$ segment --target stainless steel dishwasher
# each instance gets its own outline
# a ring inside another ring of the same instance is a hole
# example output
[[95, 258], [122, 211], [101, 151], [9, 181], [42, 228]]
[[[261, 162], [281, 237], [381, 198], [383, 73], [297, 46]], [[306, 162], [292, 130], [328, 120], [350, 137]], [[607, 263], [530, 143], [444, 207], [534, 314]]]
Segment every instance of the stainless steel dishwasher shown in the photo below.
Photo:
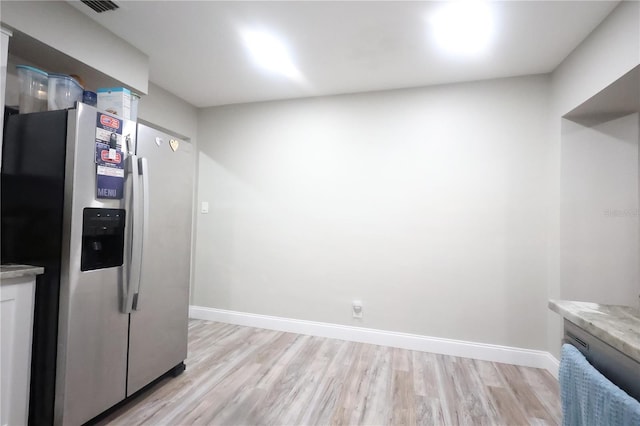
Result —
[[572, 345], [577, 348], [594, 367], [613, 383], [632, 397], [640, 402], [640, 362], [633, 359], [574, 324], [565, 319], [564, 322], [564, 337], [563, 341]]

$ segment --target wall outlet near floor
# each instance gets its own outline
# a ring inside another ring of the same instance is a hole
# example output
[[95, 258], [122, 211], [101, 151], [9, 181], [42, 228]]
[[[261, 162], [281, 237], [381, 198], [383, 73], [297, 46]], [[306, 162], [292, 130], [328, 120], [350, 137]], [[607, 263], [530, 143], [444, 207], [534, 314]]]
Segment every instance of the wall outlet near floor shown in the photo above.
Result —
[[363, 312], [362, 301], [358, 300], [354, 300], [353, 302], [352, 300], [352, 314], [353, 318], [363, 318]]

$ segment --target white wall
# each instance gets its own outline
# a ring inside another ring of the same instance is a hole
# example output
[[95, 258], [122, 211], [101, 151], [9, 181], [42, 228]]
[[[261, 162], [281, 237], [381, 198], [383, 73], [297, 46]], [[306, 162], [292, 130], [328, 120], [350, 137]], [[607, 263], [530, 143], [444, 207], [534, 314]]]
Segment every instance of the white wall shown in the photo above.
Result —
[[[569, 177], [568, 170], [563, 171], [562, 168], [572, 163], [571, 150], [563, 153], [562, 128], [563, 116], [592, 97], [632, 69], [640, 63], [640, 2], [632, 1], [624, 1], [564, 60], [552, 74], [552, 104], [550, 122], [550, 130], [552, 147], [550, 161], [550, 176], [555, 183], [551, 186], [550, 196], [552, 200], [549, 227], [550, 244], [548, 248], [549, 258], [548, 290], [549, 298], [562, 298], [567, 292], [562, 289], [564, 284], [561, 280], [561, 271], [567, 267], [561, 263], [560, 247], [566, 246], [561, 229], [561, 213], [560, 209], [562, 180]], [[547, 316], [547, 349], [558, 358], [560, 350], [562, 333], [562, 319], [550, 310]], [[562, 223], [568, 222], [566, 217]]]
[[[199, 113], [199, 200], [210, 202], [210, 214], [199, 214], [194, 301], [196, 305], [287, 317], [362, 326], [426, 335], [531, 348], [545, 347], [547, 186], [549, 79], [538, 76], [407, 90], [210, 108]], [[364, 321], [351, 320], [350, 303], [355, 297], [364, 301]]]
[[578, 300], [609, 304], [635, 305], [640, 289], [638, 278], [638, 142], [639, 134], [637, 113], [591, 126], [587, 126], [563, 119], [562, 132], [561, 202], [561, 244], [560, 248], [561, 298], [569, 300]]
[[166, 130], [170, 133], [190, 141], [194, 144], [197, 134], [197, 108], [171, 93], [149, 81], [149, 93], [140, 99], [139, 103], [138, 118], [155, 126]]
[[559, 116], [564, 115], [599, 92], [632, 69], [640, 63], [640, 1], [623, 1], [560, 65], [553, 73], [554, 103], [555, 109]]

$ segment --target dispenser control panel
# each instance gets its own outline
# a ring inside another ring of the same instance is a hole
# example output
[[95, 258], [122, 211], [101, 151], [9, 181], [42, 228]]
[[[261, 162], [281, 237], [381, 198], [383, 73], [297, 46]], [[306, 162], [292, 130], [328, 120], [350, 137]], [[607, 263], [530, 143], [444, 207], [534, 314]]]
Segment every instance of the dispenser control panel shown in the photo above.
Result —
[[85, 271], [120, 266], [123, 264], [124, 255], [125, 215], [126, 213], [124, 209], [114, 209], [84, 208], [83, 213], [82, 247], [81, 262], [81, 270]]

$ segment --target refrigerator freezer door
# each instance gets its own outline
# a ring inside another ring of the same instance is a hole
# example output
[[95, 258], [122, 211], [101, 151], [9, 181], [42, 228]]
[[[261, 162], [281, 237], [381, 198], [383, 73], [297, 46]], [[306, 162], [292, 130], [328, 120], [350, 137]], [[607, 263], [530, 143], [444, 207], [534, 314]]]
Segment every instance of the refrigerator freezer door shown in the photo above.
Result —
[[182, 362], [187, 356], [188, 301], [189, 293], [192, 209], [194, 166], [194, 150], [190, 143], [183, 142], [149, 127], [139, 124], [137, 140], [138, 145], [137, 156], [147, 161], [146, 174], [148, 184], [143, 192], [149, 203], [149, 215], [145, 219], [149, 229], [148, 237], [144, 243], [140, 289], [131, 314], [130, 327], [129, 360], [127, 397]]
[[[113, 209], [125, 209], [124, 200], [96, 199], [96, 172], [95, 155], [96, 119], [97, 109], [78, 103], [78, 109], [69, 111], [66, 159], [60, 306], [58, 340], [58, 354], [56, 378], [55, 425], [79, 425], [91, 419], [125, 398], [126, 394], [127, 350], [129, 316], [120, 312], [120, 308], [123, 289], [123, 266], [112, 266], [101, 269], [81, 271], [81, 264], [83, 241], [83, 218], [86, 208]], [[135, 136], [135, 122], [126, 122], [124, 130]], [[89, 242], [99, 251], [102, 247], [100, 241]]]

